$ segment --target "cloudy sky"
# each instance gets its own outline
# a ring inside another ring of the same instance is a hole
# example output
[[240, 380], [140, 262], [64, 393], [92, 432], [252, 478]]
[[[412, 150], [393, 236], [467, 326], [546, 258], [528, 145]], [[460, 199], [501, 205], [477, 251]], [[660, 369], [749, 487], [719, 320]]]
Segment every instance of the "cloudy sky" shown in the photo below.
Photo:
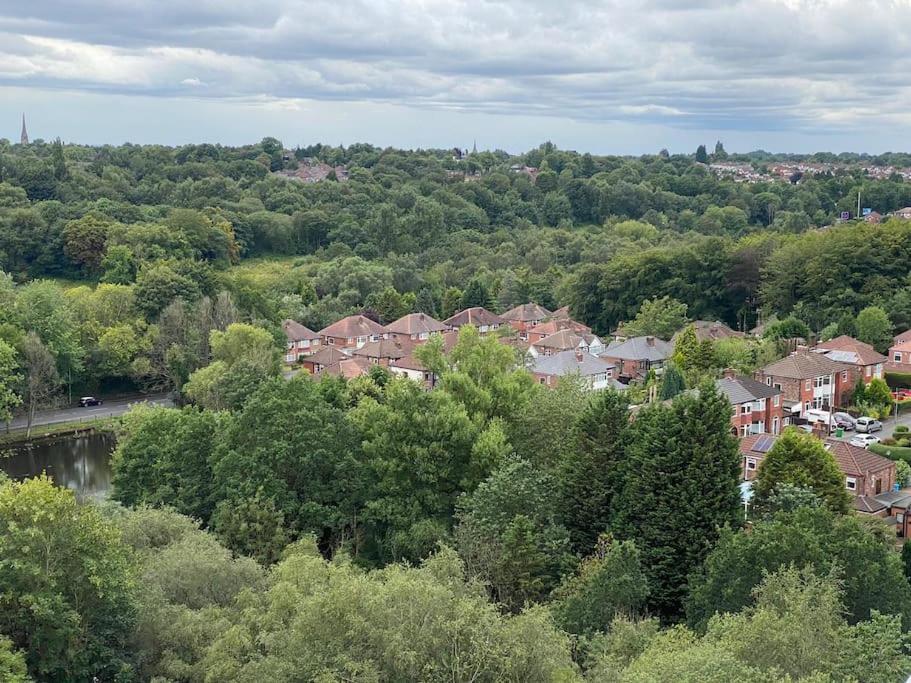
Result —
[[404, 147], [470, 145], [521, 151], [549, 138], [562, 147], [604, 153], [691, 151], [697, 144], [722, 139], [729, 150], [864, 151], [907, 150], [911, 126], [911, 0], [340, 0], [0, 0], [0, 136], [18, 140], [18, 118], [25, 110], [32, 136], [91, 143], [150, 142], [173, 144], [206, 141], [243, 144], [272, 134], [291, 146], [321, 141], [335, 144], [361, 141]]

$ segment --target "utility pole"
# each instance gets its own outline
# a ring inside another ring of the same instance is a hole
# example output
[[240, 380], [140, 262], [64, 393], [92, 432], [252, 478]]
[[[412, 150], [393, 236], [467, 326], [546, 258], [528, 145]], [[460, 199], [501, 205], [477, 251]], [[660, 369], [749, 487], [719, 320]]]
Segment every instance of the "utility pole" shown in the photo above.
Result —
[[860, 218], [861, 210], [861, 192], [859, 188], [858, 192], [857, 209], [856, 218]]

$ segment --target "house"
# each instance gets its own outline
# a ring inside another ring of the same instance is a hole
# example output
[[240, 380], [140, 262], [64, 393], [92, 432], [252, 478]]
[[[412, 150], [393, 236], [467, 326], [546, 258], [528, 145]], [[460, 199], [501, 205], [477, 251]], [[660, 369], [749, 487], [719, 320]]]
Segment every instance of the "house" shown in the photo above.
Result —
[[896, 372], [911, 372], [911, 329], [894, 337], [894, 341], [889, 350], [887, 369]]
[[323, 346], [320, 350], [301, 359], [301, 363], [304, 369], [308, 372], [315, 375], [325, 368], [336, 364], [350, 357], [347, 353], [343, 352], [341, 349], [329, 346]]
[[387, 366], [393, 361], [403, 358], [409, 354], [412, 344], [409, 342], [402, 343], [391, 339], [381, 339], [368, 342], [361, 347], [352, 351], [351, 356], [357, 358], [365, 358], [372, 364], [377, 364]]
[[359, 348], [368, 342], [386, 338], [387, 334], [386, 329], [378, 323], [363, 315], [353, 315], [344, 318], [319, 331], [320, 336], [325, 344], [342, 348]]
[[530, 343], [529, 351], [533, 356], [541, 355], [546, 356], [569, 350], [581, 350], [597, 356], [606, 348], [597, 336], [583, 332], [577, 333], [569, 329], [563, 329], [536, 342]]
[[624, 341], [614, 341], [610, 343], [600, 356], [619, 367], [619, 379], [626, 381], [644, 379], [651, 369], [661, 369], [672, 354], [672, 343], [651, 336], [632, 337]]
[[879, 212], [873, 211], [863, 217], [864, 221], [871, 224], [877, 224], [881, 223], [883, 217]]
[[[886, 510], [886, 504], [881, 501], [876, 501], [875, 497], [893, 491], [897, 478], [896, 463], [889, 459], [875, 454], [865, 449], [853, 446], [844, 441], [826, 438], [823, 442], [827, 450], [831, 453], [844, 477], [845, 487], [854, 498], [855, 510], [869, 514]], [[748, 436], [740, 441], [740, 451], [743, 458], [743, 475], [745, 480], [751, 480], [755, 478], [766, 453], [773, 447], [776, 439], [775, 435], [758, 434]]]
[[527, 330], [539, 324], [552, 315], [550, 311], [539, 305], [534, 303], [527, 303], [515, 307], [504, 313], [500, 316], [504, 319], [518, 332], [521, 339], [527, 339]]
[[308, 355], [313, 353], [321, 348], [321, 340], [319, 335], [303, 325], [287, 318], [281, 325], [286, 337], [286, 348], [284, 359], [286, 363], [293, 363]]
[[432, 334], [447, 331], [447, 326], [425, 313], [412, 313], [404, 316], [386, 326], [386, 331], [391, 339], [397, 341], [403, 341], [422, 342], [428, 340]]
[[473, 307], [461, 311], [443, 321], [443, 324], [453, 329], [457, 329], [465, 325], [474, 325], [478, 330], [482, 334], [494, 331], [507, 324], [506, 320], [482, 307]]
[[626, 387], [615, 380], [616, 367], [605, 360], [583, 350], [568, 350], [545, 356], [539, 356], [533, 360], [530, 370], [537, 381], [541, 384], [551, 387], [555, 386], [561, 377], [577, 375], [583, 378], [593, 390], [601, 390], [609, 387], [618, 388]]
[[841, 335], [830, 340], [819, 343], [812, 351], [825, 355], [829, 359], [853, 366], [852, 381], [852, 387], [858, 377], [863, 379], [864, 383], [868, 384], [875, 378], [882, 379], [885, 364], [889, 358], [879, 353], [870, 345], [846, 335]]
[[782, 393], [780, 389], [772, 387], [748, 377], [738, 376], [732, 371], [726, 370], [723, 378], [716, 380], [716, 386], [721, 393], [726, 396], [733, 408], [731, 426], [733, 434], [742, 437], [752, 434], [771, 433], [777, 435], [787, 423], [783, 415]]
[[[695, 320], [691, 324], [694, 328], [697, 340], [701, 342], [704, 341], [716, 341], [727, 338], [736, 337], [744, 337], [745, 335], [741, 332], [736, 331], [721, 321], [716, 321]], [[674, 335], [673, 342], [680, 333], [680, 332]]]
[[905, 207], [892, 213], [891, 215], [903, 219], [907, 219], [905, 220], [911, 219], [911, 207]]
[[346, 357], [338, 362], [323, 368], [316, 374], [317, 378], [329, 376], [340, 376], [346, 379], [352, 379], [363, 376], [368, 374], [371, 364], [368, 359], [356, 357]]
[[810, 352], [807, 348], [802, 348], [787, 356], [760, 369], [756, 377], [759, 381], [782, 391], [786, 416], [795, 415], [803, 416], [807, 410], [814, 409], [828, 410], [842, 405], [853, 389], [852, 370], [854, 366], [827, 358], [824, 354]]
[[553, 318], [553, 317], [526, 330], [526, 340], [531, 344], [535, 344], [543, 339], [563, 330], [570, 330], [578, 334], [591, 334], [591, 328], [583, 324], [568, 318]]
[[400, 358], [392, 360], [389, 364], [389, 371], [394, 375], [403, 376], [418, 382], [423, 382], [428, 389], [433, 388], [436, 379], [413, 354], [409, 354]]

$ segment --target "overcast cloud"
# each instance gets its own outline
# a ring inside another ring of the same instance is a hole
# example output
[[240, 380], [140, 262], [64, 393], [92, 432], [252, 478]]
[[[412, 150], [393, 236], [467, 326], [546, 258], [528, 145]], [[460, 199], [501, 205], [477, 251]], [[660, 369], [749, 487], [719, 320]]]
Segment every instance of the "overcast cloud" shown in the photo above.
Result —
[[132, 140], [178, 143], [200, 138], [242, 143], [273, 133], [291, 144], [364, 140], [381, 144], [450, 146], [478, 138], [481, 146], [523, 148], [549, 138], [563, 145], [603, 152], [648, 151], [722, 137], [730, 148], [900, 150], [911, 127], [911, 0], [753, 0], [735, 3], [716, 0], [260, 0], [254, 3], [205, 0], [0, 0], [0, 115], [12, 123], [0, 126], [0, 136], [13, 137], [17, 112], [27, 110], [35, 133], [93, 142]]

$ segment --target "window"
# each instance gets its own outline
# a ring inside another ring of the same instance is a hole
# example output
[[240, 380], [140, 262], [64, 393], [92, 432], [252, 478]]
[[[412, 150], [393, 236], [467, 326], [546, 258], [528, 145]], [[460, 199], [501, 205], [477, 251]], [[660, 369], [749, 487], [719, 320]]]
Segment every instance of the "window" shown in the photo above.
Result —
[[[832, 381], [832, 377], [828, 375], [815, 378], [813, 383], [815, 388], [821, 388], [830, 385]], [[809, 386], [806, 387], [809, 389]]]
[[358, 345], [362, 345], [366, 343], [367, 339], [367, 337], [366, 337], [361, 336], [357, 337], [356, 341]]
[[866, 372], [866, 376], [869, 377], [872, 375], [872, 367], [870, 366], [866, 366], [865, 370]]
[[851, 491], [855, 491], [857, 487], [857, 482], [856, 478], [852, 477], [846, 477], [846, 488]]
[[893, 355], [893, 361], [897, 363], [901, 363], [902, 361], [902, 353], [900, 352], [895, 352]]
[[773, 384], [773, 388], [774, 388], [779, 391], [782, 391], [782, 386], [780, 383], [777, 383]]
[[752, 412], [751, 405], [747, 404], [742, 404], [741, 407], [740, 414], [743, 415], [749, 414]]
[[770, 377], [766, 377], [766, 384], [767, 386], [771, 386], [772, 384], [772, 378]]
[[747, 470], [752, 471], [753, 471], [757, 469], [757, 464], [756, 459], [752, 458], [747, 458]]
[[811, 390], [812, 386], [812, 381], [810, 380], [806, 380], [805, 384], [805, 388], [807, 391]]
[[777, 435], [780, 431], [780, 420], [778, 416], [774, 416], [772, 423], [772, 433]]
[[425, 340], [429, 338], [429, 334], [427, 332], [423, 332], [418, 335], [418, 338], [422, 340]]
[[742, 425], [740, 428], [740, 436], [743, 437], [747, 436], [749, 433], [749, 426], [747, 425]]
[[842, 371], [841, 376], [842, 382], [846, 382], [848, 379], [848, 373], [845, 369], [845, 371]]
[[779, 407], [780, 403], [780, 395], [775, 395], [773, 398], [773, 406], [775, 407]]
[[335, 345], [335, 339], [331, 337], [327, 338], [328, 345]]
[[546, 384], [546, 379], [545, 377], [541, 377], [539, 380], [539, 383], [542, 384]]

